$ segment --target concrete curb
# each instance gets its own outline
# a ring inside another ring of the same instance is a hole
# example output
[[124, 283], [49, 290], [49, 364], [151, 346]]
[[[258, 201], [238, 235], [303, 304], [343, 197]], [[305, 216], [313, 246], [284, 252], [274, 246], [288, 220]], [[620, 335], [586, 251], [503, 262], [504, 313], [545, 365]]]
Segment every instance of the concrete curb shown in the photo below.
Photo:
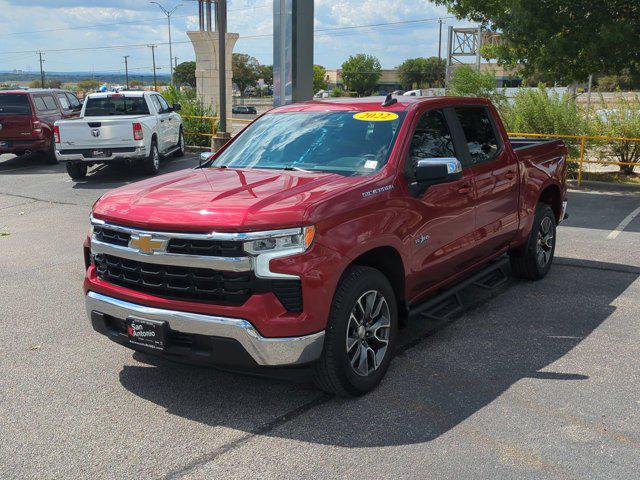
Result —
[[582, 181], [582, 185], [578, 186], [577, 180], [572, 179], [567, 181], [569, 188], [579, 190], [590, 189], [604, 191], [612, 191], [623, 192], [640, 193], [640, 185], [628, 184], [622, 184], [609, 182], [593, 181]]

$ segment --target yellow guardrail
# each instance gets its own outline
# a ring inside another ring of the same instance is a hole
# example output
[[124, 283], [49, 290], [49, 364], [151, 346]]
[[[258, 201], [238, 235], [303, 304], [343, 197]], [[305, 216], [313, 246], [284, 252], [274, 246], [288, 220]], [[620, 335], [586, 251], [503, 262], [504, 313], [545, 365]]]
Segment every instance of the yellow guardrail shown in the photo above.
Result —
[[[215, 137], [217, 134], [217, 122], [220, 118], [217, 116], [202, 116], [182, 115], [182, 118], [189, 119], [207, 119], [211, 121], [211, 133], [197, 132], [191, 132], [185, 131], [184, 133], [187, 135], [203, 136], [210, 137]], [[235, 123], [247, 124], [252, 122], [253, 120], [249, 119], [227, 118], [228, 122]]]
[[628, 137], [589, 135], [571, 135], [549, 134], [526, 133], [518, 132], [511, 132], [507, 134], [513, 136], [539, 138], [553, 138], [564, 139], [579, 140], [580, 144], [580, 154], [577, 160], [579, 165], [578, 174], [578, 185], [581, 185], [583, 173], [583, 164], [615, 165], [619, 166], [628, 165], [640, 166], [640, 163], [630, 162], [617, 162], [605, 160], [590, 160], [585, 158], [586, 148], [586, 144], [588, 140], [599, 141], [612, 141], [635, 142], [640, 142], [640, 138]]

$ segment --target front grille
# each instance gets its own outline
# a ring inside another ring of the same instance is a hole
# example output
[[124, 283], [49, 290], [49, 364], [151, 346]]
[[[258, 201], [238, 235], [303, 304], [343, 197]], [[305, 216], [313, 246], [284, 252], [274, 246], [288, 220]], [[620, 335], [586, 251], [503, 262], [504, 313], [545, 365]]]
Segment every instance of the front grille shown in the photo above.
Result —
[[130, 238], [130, 234], [121, 232], [114, 230], [98, 226], [94, 226], [94, 234], [97, 240], [101, 242], [124, 247], [128, 246]]
[[170, 253], [189, 255], [213, 256], [220, 257], [239, 257], [246, 256], [241, 242], [229, 241], [199, 240], [187, 239], [171, 239], [166, 250]]
[[[244, 252], [242, 243], [233, 241], [205, 240], [172, 238], [169, 242], [166, 252], [174, 254], [225, 257], [243, 257], [248, 255]], [[108, 227], [94, 226], [94, 233], [97, 240], [106, 243], [119, 246], [128, 246], [131, 235]]]
[[208, 269], [166, 266], [139, 262], [106, 255], [99, 254], [94, 257], [97, 273], [100, 278], [114, 284], [165, 297], [204, 301], [213, 301], [234, 304], [242, 304], [248, 299], [252, 292], [252, 275], [248, 273], [223, 272]]
[[297, 280], [268, 280], [256, 278], [253, 272], [236, 273], [202, 268], [168, 266], [145, 263], [98, 253], [93, 259], [98, 277], [105, 281], [117, 285], [166, 298], [241, 305], [254, 293], [273, 292], [287, 311], [300, 312], [303, 308], [301, 282]]

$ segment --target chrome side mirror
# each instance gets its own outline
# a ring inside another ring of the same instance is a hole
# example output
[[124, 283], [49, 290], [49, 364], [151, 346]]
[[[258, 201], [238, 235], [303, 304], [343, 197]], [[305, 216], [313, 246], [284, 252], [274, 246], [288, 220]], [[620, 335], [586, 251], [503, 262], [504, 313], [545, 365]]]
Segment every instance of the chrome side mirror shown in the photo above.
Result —
[[419, 159], [415, 165], [415, 178], [417, 183], [430, 183], [428, 184], [442, 183], [460, 178], [462, 173], [462, 166], [460, 162], [457, 158], [450, 157], [448, 158], [431, 158]]

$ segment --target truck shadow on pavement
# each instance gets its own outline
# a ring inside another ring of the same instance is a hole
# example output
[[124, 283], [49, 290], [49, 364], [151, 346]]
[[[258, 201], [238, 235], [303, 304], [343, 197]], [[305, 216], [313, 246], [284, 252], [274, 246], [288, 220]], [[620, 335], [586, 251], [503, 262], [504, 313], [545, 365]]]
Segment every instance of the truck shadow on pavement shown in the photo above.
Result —
[[0, 175], [50, 174], [57, 174], [65, 171], [65, 166], [61, 164], [47, 164], [42, 154], [36, 153], [25, 155], [8, 157], [0, 154], [0, 157], [5, 157], [0, 160]]
[[[580, 265], [555, 264], [549, 275], [541, 282], [515, 281], [502, 293], [461, 316], [458, 320], [416, 343], [396, 357], [385, 379], [376, 391], [357, 399], [343, 399], [327, 396], [309, 387], [231, 374], [156, 360], [145, 366], [125, 366], [120, 373], [120, 383], [131, 393], [165, 408], [169, 413], [211, 426], [221, 426], [244, 431], [249, 435], [264, 435], [320, 444], [353, 447], [391, 446], [431, 441], [446, 433], [495, 400], [517, 382], [527, 378], [537, 382], [555, 382], [552, 388], [575, 389], [589, 378], [590, 363], [581, 364], [580, 372], [566, 371], [551, 365], [576, 347], [617, 310], [612, 304], [639, 276], [639, 271], [622, 271], [612, 264], [582, 260]], [[273, 412], [272, 419], [264, 420], [264, 411]]]

